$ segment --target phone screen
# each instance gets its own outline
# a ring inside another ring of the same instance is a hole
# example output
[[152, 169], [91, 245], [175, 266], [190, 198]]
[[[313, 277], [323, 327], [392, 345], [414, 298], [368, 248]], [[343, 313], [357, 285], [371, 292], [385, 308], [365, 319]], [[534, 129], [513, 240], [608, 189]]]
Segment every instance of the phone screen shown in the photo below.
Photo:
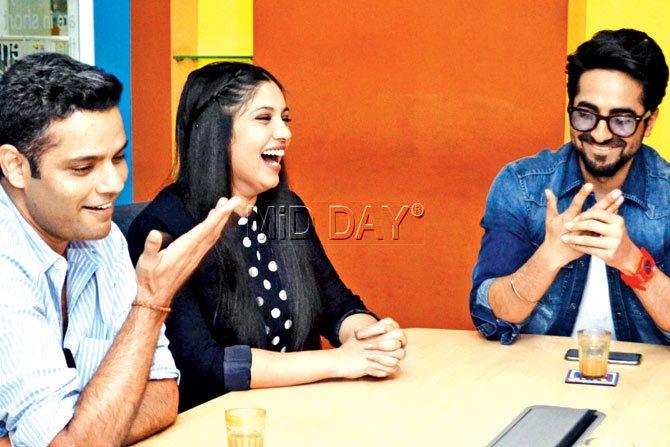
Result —
[[[640, 364], [642, 355], [638, 353], [631, 353], [617, 352], [613, 351], [609, 353], [608, 363], [613, 364], [622, 364], [635, 365]], [[569, 349], [565, 355], [565, 360], [577, 361], [579, 357], [577, 349]]]

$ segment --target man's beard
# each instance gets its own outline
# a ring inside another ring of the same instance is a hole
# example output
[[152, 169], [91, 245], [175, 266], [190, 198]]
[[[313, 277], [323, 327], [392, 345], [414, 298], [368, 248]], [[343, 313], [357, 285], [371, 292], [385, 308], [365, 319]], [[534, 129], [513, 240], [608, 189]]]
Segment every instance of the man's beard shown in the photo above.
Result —
[[[627, 143], [623, 140], [616, 137], [598, 145], [603, 146], [609, 146], [613, 148], [623, 148], [618, 160], [608, 165], [597, 165], [587, 157], [585, 149], [575, 144], [578, 154], [583, 163], [585, 168], [588, 173], [597, 178], [606, 178], [613, 177], [634, 155], [636, 151], [627, 154], [625, 150]], [[597, 144], [592, 136], [587, 133], [578, 134], [578, 138], [582, 143]]]

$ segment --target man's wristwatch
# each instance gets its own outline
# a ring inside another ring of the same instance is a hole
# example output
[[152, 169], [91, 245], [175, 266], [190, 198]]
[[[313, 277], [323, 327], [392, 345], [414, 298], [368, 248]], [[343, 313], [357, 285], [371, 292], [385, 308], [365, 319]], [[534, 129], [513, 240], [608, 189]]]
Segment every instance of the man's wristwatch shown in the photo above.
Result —
[[654, 275], [656, 271], [656, 264], [650, 253], [644, 248], [640, 248], [640, 250], [642, 257], [635, 272], [623, 271], [620, 272], [620, 276], [626, 285], [632, 288], [645, 291], [646, 289], [643, 284], [650, 280]]

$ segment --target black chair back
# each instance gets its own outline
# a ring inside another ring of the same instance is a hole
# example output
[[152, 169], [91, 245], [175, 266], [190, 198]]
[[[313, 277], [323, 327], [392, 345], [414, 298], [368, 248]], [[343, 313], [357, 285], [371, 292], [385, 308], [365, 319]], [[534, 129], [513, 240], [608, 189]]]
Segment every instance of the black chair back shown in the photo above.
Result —
[[127, 233], [132, 222], [139, 213], [147, 206], [149, 202], [139, 202], [131, 204], [115, 206], [113, 214], [113, 220], [121, 230], [125, 238], [127, 238]]

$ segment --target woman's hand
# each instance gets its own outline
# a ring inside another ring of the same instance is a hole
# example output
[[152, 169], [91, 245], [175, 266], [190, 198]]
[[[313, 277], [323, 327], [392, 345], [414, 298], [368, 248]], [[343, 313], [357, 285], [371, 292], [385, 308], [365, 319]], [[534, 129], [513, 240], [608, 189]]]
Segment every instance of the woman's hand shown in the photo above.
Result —
[[0, 447], [11, 447], [11, 446], [8, 435], [4, 435], [6, 436], [0, 437]]
[[[358, 340], [368, 340], [372, 345], [369, 349], [393, 350], [406, 347], [407, 342], [405, 334], [397, 322], [392, 319], [387, 317], [375, 323], [365, 327], [359, 328], [355, 331], [355, 335]], [[388, 340], [396, 340], [397, 342], [388, 342]]]
[[359, 340], [355, 337], [351, 337], [338, 348], [331, 351], [336, 356], [335, 361], [336, 369], [338, 372], [337, 377], [355, 379], [367, 375], [380, 378], [389, 376], [396, 372], [399, 367], [399, 361], [405, 356], [404, 349], [401, 348], [388, 351], [372, 349], [369, 340]]
[[386, 318], [354, 330], [355, 337], [349, 337], [337, 351], [340, 356], [338, 360], [343, 372], [341, 377], [356, 378], [366, 375], [377, 377], [386, 377], [397, 371], [400, 362], [405, 356], [405, 348], [407, 341], [404, 332], [392, 318]]

